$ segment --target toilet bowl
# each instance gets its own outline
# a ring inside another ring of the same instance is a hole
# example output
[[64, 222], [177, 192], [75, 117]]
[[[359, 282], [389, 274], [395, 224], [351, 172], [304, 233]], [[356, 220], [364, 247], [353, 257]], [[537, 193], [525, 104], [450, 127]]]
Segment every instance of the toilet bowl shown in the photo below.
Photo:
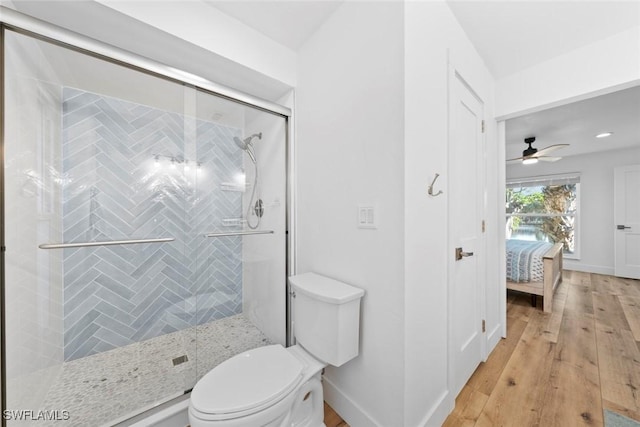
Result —
[[250, 350], [228, 359], [207, 374], [197, 383], [192, 392], [189, 408], [189, 417], [192, 427], [216, 426], [235, 427], [276, 426], [292, 425], [303, 427], [322, 427], [323, 409], [322, 388], [320, 378], [321, 371], [326, 365], [316, 360], [299, 346], [285, 348], [280, 345], [271, 345]]
[[189, 417], [191, 427], [256, 427], [261, 426], [286, 427], [323, 427], [323, 396], [321, 380], [322, 369], [328, 364], [340, 366], [358, 355], [359, 321], [359, 306], [365, 291], [311, 272], [289, 278], [291, 287], [294, 329], [297, 345], [286, 348], [279, 344], [256, 348], [237, 355], [220, 364], [200, 379], [190, 394]]

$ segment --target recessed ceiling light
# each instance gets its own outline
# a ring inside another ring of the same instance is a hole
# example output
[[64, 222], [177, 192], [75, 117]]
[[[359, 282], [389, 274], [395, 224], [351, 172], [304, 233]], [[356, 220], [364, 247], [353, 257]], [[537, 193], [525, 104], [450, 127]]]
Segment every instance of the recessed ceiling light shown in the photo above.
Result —
[[611, 136], [614, 133], [612, 132], [604, 132], [597, 135], [596, 134], [596, 138], [603, 138]]

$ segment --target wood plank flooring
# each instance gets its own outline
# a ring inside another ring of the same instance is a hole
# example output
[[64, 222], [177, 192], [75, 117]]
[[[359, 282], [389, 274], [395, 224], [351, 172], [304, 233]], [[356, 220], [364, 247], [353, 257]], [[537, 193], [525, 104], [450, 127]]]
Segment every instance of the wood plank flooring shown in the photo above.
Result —
[[603, 427], [603, 409], [609, 409], [640, 422], [640, 281], [603, 275], [565, 271], [563, 282], [557, 290], [552, 314], [542, 313], [539, 300], [537, 309], [530, 306], [530, 295], [510, 292], [508, 296], [507, 317], [508, 337], [500, 342], [486, 361], [479, 366], [456, 400], [456, 407], [444, 423], [445, 427], [474, 426], [483, 427], [538, 426], [542, 427], [587, 426]]
[[349, 425], [324, 401], [324, 423], [326, 427], [349, 427]]

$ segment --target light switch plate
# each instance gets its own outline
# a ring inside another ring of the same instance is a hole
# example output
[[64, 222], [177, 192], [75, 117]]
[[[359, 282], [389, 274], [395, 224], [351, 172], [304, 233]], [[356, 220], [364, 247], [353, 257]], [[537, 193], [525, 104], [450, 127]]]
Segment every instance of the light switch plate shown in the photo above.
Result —
[[358, 205], [357, 210], [357, 222], [358, 228], [371, 229], [377, 229], [377, 213], [375, 207], [371, 205]]

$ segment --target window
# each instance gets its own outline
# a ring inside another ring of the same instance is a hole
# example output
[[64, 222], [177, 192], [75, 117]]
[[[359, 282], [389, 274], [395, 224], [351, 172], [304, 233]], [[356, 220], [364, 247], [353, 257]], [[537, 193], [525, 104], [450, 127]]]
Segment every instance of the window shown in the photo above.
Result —
[[507, 225], [506, 238], [525, 240], [544, 241], [563, 244], [563, 252], [569, 258], [579, 258], [579, 230], [578, 226], [579, 212], [580, 178], [578, 174], [569, 175], [523, 178], [507, 181], [506, 201]]

